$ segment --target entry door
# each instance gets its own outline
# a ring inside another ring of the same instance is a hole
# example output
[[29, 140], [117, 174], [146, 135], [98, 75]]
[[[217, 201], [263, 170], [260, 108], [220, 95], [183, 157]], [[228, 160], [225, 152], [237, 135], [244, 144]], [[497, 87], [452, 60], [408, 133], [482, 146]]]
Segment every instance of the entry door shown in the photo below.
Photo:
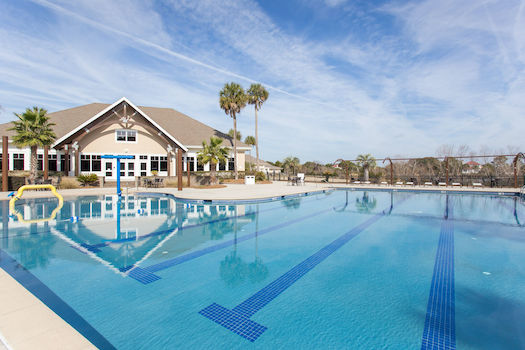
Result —
[[126, 160], [122, 159], [120, 165], [120, 174], [121, 178], [126, 178], [127, 180], [134, 179], [135, 175], [135, 161], [133, 160]]
[[105, 178], [108, 180], [114, 180], [116, 175], [114, 170], [115, 166], [114, 165], [115, 161], [112, 159], [108, 159], [104, 161], [104, 170]]

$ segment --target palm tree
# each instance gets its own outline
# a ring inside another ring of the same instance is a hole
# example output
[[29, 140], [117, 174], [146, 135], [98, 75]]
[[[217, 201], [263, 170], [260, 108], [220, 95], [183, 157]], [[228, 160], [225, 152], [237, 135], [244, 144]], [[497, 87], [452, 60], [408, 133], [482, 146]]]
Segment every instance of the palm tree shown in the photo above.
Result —
[[216, 166], [220, 161], [225, 162], [228, 156], [229, 149], [221, 146], [223, 140], [220, 138], [211, 136], [209, 145], [203, 140], [202, 146], [202, 150], [198, 153], [197, 157], [199, 161], [203, 164], [210, 163], [210, 181], [212, 185], [216, 183], [216, 178], [215, 174], [216, 170]]
[[376, 161], [374, 157], [373, 158], [371, 154], [364, 154], [366, 155], [361, 154], [356, 159], [359, 164], [362, 168], [364, 173], [364, 181], [368, 181], [369, 177], [369, 169], [373, 169], [376, 165]]
[[[234, 131], [235, 130], [231, 129], [228, 132], [228, 134], [233, 140], [234, 136]], [[241, 140], [242, 136], [241, 132], [239, 131], [238, 130], [236, 134], [237, 136], [237, 140]]]
[[[233, 82], [224, 85], [223, 89], [220, 92], [220, 108], [228, 115], [233, 119], [234, 129], [234, 135], [237, 135], [236, 117], [246, 105], [247, 99], [245, 92], [241, 85]], [[235, 137], [233, 138], [234, 148], [234, 169], [235, 179], [238, 179], [237, 160], [237, 138]]]
[[295, 174], [295, 170], [299, 167], [300, 163], [300, 162], [299, 158], [290, 156], [290, 157], [285, 158], [283, 162], [283, 167], [288, 170], [292, 169], [292, 174]]
[[47, 115], [47, 110], [37, 107], [33, 107], [32, 109], [28, 108], [26, 110], [23, 114], [19, 114], [15, 113], [19, 120], [13, 122], [14, 126], [8, 130], [15, 130], [16, 134], [13, 138], [14, 144], [19, 147], [30, 147], [31, 151], [30, 168], [30, 175], [29, 179], [34, 182], [37, 176], [37, 148], [52, 145], [56, 137], [56, 136], [52, 128], [55, 124], [49, 122], [49, 118]]
[[248, 99], [248, 103], [254, 105], [255, 115], [255, 136], [256, 158], [256, 165], [258, 169], [259, 164], [259, 160], [258, 137], [258, 116], [257, 112], [261, 108], [263, 103], [268, 99], [269, 95], [268, 91], [262, 85], [257, 83], [258, 84], [251, 84], [250, 88], [247, 91]]
[[245, 140], [244, 141], [245, 144], [252, 146], [252, 149], [250, 151], [250, 156], [254, 145], [256, 145], [256, 141], [254, 137], [252, 136], [246, 136]]

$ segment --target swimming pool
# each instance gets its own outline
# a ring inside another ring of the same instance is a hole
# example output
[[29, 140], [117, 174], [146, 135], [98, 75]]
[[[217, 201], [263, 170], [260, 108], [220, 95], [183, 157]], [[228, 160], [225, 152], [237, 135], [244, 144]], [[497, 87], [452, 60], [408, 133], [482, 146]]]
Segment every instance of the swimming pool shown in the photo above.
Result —
[[[246, 348], [455, 349], [525, 349], [525, 208], [519, 198], [511, 196], [374, 191], [341, 190], [258, 203], [193, 203], [176, 200], [172, 197], [147, 195], [124, 196], [120, 202], [116, 196], [67, 198], [55, 220], [27, 224], [8, 216], [7, 202], [2, 200], [1, 266], [98, 347], [126, 349], [207, 348], [221, 349]], [[27, 218], [46, 218], [56, 206], [56, 199], [18, 200], [16, 209]]]

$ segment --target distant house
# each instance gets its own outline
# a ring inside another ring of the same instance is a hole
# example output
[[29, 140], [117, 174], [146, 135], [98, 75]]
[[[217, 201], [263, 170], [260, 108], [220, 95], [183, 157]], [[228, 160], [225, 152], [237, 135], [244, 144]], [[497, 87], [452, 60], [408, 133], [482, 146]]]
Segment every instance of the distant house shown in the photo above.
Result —
[[479, 162], [472, 161], [470, 161], [464, 164], [466, 165], [465, 169], [463, 169], [462, 173], [465, 174], [474, 174], [478, 173], [481, 169], [481, 164], [477, 163]]
[[[235, 160], [239, 171], [245, 171], [245, 151], [251, 150], [250, 146], [238, 141], [237, 155], [233, 155], [233, 141], [231, 137], [184, 114], [169, 108], [136, 106], [124, 97], [112, 104], [93, 103], [48, 114], [51, 122], [55, 124], [54, 129], [57, 139], [48, 152], [48, 159], [44, 161], [44, 149], [38, 149], [38, 168], [42, 171], [46, 165], [49, 171], [58, 171], [70, 176], [82, 174], [93, 173], [108, 180], [115, 180], [118, 171], [123, 180], [130, 180], [137, 176], [149, 176], [155, 173], [161, 176], [176, 176], [177, 152], [181, 153], [183, 172], [209, 171], [209, 164], [201, 164], [197, 159], [197, 154], [202, 148], [202, 141], [208, 141], [212, 135], [223, 139], [223, 145], [231, 150], [227, 161], [216, 165], [216, 170], [233, 170]], [[0, 124], [0, 136], [9, 136], [9, 170], [30, 170], [30, 148], [17, 148], [12, 142], [13, 131], [7, 130], [14, 125], [11, 122]], [[133, 159], [122, 160], [120, 169], [116, 169], [116, 159], [102, 159], [101, 155], [131, 155]]]
[[[282, 168], [273, 165], [261, 159], [259, 161], [259, 165], [258, 170], [270, 175], [277, 174], [281, 173], [282, 169]], [[257, 162], [256, 158], [248, 154], [245, 155], [246, 162], [251, 164], [255, 167]]]

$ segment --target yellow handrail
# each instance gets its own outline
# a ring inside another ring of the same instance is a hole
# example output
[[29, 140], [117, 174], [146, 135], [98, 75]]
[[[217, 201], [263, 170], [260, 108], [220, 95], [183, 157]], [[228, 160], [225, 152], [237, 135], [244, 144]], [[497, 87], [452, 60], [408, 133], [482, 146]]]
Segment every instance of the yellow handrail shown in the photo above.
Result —
[[[63, 197], [59, 194], [54, 186], [49, 184], [44, 184], [40, 185], [25, 185], [20, 187], [15, 195], [14, 194], [9, 203], [9, 207], [11, 214], [16, 216], [20, 222], [27, 223], [33, 223], [44, 222], [52, 220], [56, 217], [57, 213], [59, 212], [63, 205]], [[58, 198], [59, 202], [57, 208], [54, 209], [50, 217], [41, 219], [25, 220], [22, 214], [18, 212], [15, 208], [15, 202], [21, 198], [24, 191], [32, 189], [50, 189], [53, 194]]]

